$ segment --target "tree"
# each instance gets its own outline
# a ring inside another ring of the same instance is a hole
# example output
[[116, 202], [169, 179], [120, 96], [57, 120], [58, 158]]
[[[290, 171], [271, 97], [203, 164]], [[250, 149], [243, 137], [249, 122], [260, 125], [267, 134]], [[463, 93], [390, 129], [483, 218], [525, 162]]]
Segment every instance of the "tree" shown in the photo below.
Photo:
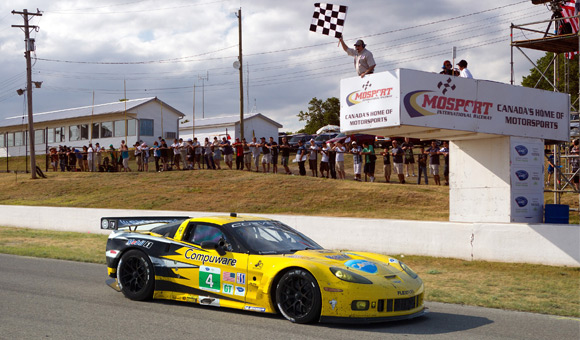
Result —
[[340, 125], [340, 103], [338, 98], [334, 97], [328, 98], [327, 100], [323, 101], [315, 97], [310, 100], [307, 112], [300, 111], [298, 115], [300, 121], [306, 121], [305, 127], [299, 131], [310, 134], [315, 134], [317, 130], [326, 125]]
[[[571, 96], [571, 102], [574, 107], [578, 108], [578, 103], [576, 103], [578, 96], [578, 76], [579, 72], [578, 63], [578, 55], [573, 59], [568, 61], [569, 73], [569, 88], [568, 92]], [[523, 77], [522, 86], [543, 89], [552, 91], [553, 87], [543, 78], [536, 68], [532, 68], [529, 75]], [[547, 52], [544, 56], [536, 61], [536, 64], [540, 70], [545, 71], [546, 69], [545, 76], [553, 83], [554, 73], [554, 65], [549, 63], [553, 60], [554, 53]], [[558, 57], [558, 75], [559, 79], [558, 86], [558, 91], [566, 93], [565, 84], [565, 67], [566, 67], [564, 54], [560, 54]]]

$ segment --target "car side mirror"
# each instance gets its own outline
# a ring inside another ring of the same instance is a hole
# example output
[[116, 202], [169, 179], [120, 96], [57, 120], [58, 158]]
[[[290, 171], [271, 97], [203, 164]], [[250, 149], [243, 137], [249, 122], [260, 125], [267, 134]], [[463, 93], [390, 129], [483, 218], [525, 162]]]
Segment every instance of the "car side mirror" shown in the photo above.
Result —
[[206, 249], [213, 249], [217, 251], [220, 256], [225, 256], [226, 252], [224, 248], [225, 243], [222, 239], [218, 242], [210, 241], [202, 241], [201, 244], [201, 248]]

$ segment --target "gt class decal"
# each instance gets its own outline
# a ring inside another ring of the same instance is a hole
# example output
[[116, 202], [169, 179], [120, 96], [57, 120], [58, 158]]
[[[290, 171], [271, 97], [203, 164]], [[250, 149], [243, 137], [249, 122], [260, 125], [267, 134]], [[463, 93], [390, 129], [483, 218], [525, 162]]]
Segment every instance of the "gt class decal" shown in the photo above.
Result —
[[234, 291], [234, 285], [226, 283], [224, 283], [223, 286], [223, 293], [226, 294], [233, 295]]

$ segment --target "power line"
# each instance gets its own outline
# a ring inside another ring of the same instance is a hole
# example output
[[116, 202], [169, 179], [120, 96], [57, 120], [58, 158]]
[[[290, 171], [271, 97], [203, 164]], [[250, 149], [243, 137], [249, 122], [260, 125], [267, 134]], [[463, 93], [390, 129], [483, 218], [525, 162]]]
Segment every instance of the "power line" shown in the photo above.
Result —
[[[332, 57], [324, 58], [317, 57], [308, 59], [283, 68], [279, 67], [259, 68], [254, 69], [254, 71], [264, 71], [273, 70], [282, 71], [283, 75], [277, 74], [263, 77], [253, 78], [252, 86], [267, 86], [304, 80], [304, 78], [313, 79], [328, 77], [328, 69], [347, 74], [347, 66], [349, 69], [353, 62], [343, 62], [336, 64], [328, 65], [322, 68], [317, 66], [318, 71], [305, 71], [301, 70], [289, 73], [286, 70], [308, 64], [344, 59], [344, 56], [338, 56], [333, 52], [321, 55], [332, 55]], [[471, 26], [470, 30], [464, 30], [460, 32], [453, 31], [448, 33], [442, 33], [435, 36], [440, 38], [460, 36], [478, 29], [472, 26], [472, 22], [457, 25], [401, 38], [394, 39], [380, 44], [403, 40], [402, 44], [388, 46], [389, 49], [407, 47], [412, 45], [421, 43], [427, 40], [433, 40], [433, 35], [429, 39], [428, 34], [435, 32], [444, 32], [456, 27]], [[428, 51], [433, 48], [440, 47], [441, 43], [435, 45], [423, 46], [413, 51], [415, 55], [411, 57], [403, 57], [393, 60], [386, 60], [383, 66], [404, 64], [414, 61], [426, 59], [448, 54], [448, 49], [435, 51], [417, 55], [416, 52], [421, 51]], [[502, 29], [490, 31], [484, 28], [497, 27], [497, 25], [480, 25], [483, 33], [477, 36], [472, 36], [462, 39], [456, 39], [454, 42], [463, 50], [468, 50], [510, 40], [506, 38], [492, 38], [468, 45], [459, 45], [461, 41], [470, 38], [487, 35], [503, 31]], [[130, 91], [137, 92], [172, 91], [174, 93], [191, 92], [191, 86], [173, 87], [164, 87], [135, 90]], [[233, 80], [228, 82], [217, 82], [208, 87], [208, 91], [220, 91], [232, 89], [238, 83]], [[251, 56], [257, 56], [265, 54], [294, 51], [300, 49], [309, 48], [315, 46], [329, 45], [327, 44], [319, 44], [317, 45], [305, 46], [281, 50], [262, 52], [248, 55]], [[171, 75], [178, 72], [166, 72], [162, 78], [158, 77], [153, 79], [163, 79], [167, 80], [172, 79], [179, 78], [179, 74], [175, 77], [167, 77], [167, 74]], [[259, 65], [269, 64], [286, 63], [286, 59], [263, 63], [262, 61]], [[233, 72], [222, 72], [219, 76], [232, 76]], [[429, 23], [406, 28], [409, 29], [427, 26], [432, 23]], [[409, 41], [409, 37], [427, 37], [420, 40], [415, 40]], [[495, 8], [502, 8], [522, 3], [528, 1], [524, 1], [503, 6]], [[100, 91], [109, 91], [106, 93], [119, 93], [114, 90], [108, 89], [97, 90]], [[393, 32], [401, 30], [395, 30], [371, 35], [369, 36], [379, 35]], [[412, 51], [401, 51], [396, 54], [403, 55], [410, 53]], [[219, 58], [203, 59], [197, 61], [202, 61], [220, 59], [225, 59], [226, 57]], [[497, 19], [497, 18], [485, 18], [477, 21], [487, 21]], [[91, 92], [94, 89], [77, 89], [81, 91]], [[475, 14], [474, 13], [457, 17], [457, 18], [470, 16]], [[69, 88], [58, 88], [62, 90], [78, 90]], [[165, 59], [168, 61], [187, 58], [181, 58]], [[491, 9], [475, 13], [484, 13], [495, 9]], [[387, 56], [381, 56], [380, 59], [385, 59]], [[194, 73], [199, 72], [194, 70], [189, 73]], [[149, 79], [147, 77], [134, 79]], [[215, 69], [222, 70], [227, 68], [217, 68]], [[446, 19], [448, 22], [454, 18]], [[508, 14], [502, 14], [498, 16], [503, 16]], [[390, 53], [389, 58], [394, 55]], [[57, 87], [48, 87], [51, 89]], [[508, 20], [515, 19], [513, 17]], [[382, 48], [379, 51], [386, 49]]]
[[[214, 1], [205, 3], [189, 4], [178, 6], [159, 8], [146, 9], [138, 10], [116, 11], [106, 12], [81, 12], [81, 11], [97, 9], [111, 7], [117, 5], [113, 5], [98, 7], [83, 9], [63, 10], [49, 11], [45, 11], [46, 13], [63, 14], [85, 15], [104, 14], [125, 14], [134, 13], [151, 12], [167, 10], [172, 10], [189, 7], [195, 7], [199, 6], [210, 5], [229, 1], [227, 0], [218, 0]], [[125, 3], [124, 5], [133, 3], [146, 2], [144, 1], [137, 1], [133, 2]]]

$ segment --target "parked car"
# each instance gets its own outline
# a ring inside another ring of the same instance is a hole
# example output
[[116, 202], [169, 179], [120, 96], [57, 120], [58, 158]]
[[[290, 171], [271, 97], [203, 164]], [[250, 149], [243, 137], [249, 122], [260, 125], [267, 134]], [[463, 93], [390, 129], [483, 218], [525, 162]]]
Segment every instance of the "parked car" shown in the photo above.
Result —
[[307, 134], [294, 134], [289, 140], [289, 144], [293, 150], [299, 149], [298, 148], [298, 143], [301, 139], [305, 144], [308, 142], [313, 138], [313, 135]]
[[385, 147], [390, 145], [391, 143], [391, 138], [389, 137], [379, 136], [375, 136], [375, 145], [373, 146], [380, 148], [385, 148]]
[[292, 135], [285, 133], [284, 134], [283, 132], [278, 134], [278, 144], [282, 144], [282, 138], [286, 137], [288, 141], [289, 141], [292, 136]]
[[337, 133], [324, 133], [320, 134], [314, 138], [315, 144], [319, 147], [320, 147], [327, 142], [326, 141], [335, 137], [339, 134]]
[[339, 141], [343, 143], [348, 139], [346, 138], [350, 138], [349, 142], [356, 141], [359, 145], [365, 142], [370, 144], [374, 144], [375, 140], [375, 135], [361, 134], [356, 134], [346, 135], [345, 133], [341, 133], [339, 134], [333, 138], [328, 140], [328, 142], [333, 142], [335, 143]]

